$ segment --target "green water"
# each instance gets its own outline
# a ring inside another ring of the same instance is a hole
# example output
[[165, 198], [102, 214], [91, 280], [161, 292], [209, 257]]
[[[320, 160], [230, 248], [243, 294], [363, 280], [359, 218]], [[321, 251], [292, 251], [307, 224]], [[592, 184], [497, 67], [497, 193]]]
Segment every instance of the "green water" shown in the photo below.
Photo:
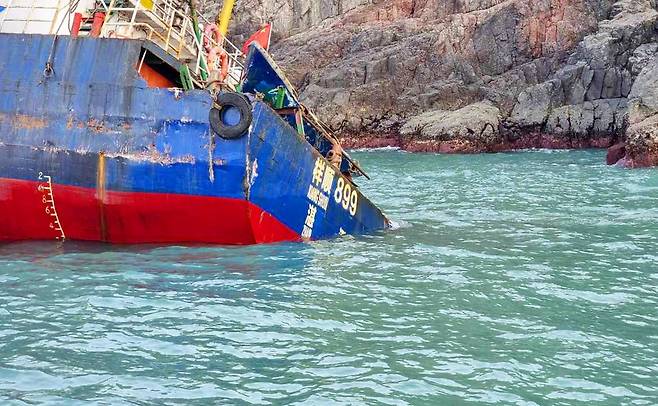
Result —
[[400, 226], [398, 230], [366, 237], [324, 242], [240, 248], [193, 247], [109, 247], [104, 245], [32, 243], [0, 246], [0, 404], [198, 404], [392, 404], [647, 405], [658, 404], [658, 170], [627, 170], [603, 165], [604, 153], [599, 151], [555, 152], [542, 151], [478, 156], [416, 155], [389, 151], [355, 153], [376, 180], [362, 183], [366, 191]]

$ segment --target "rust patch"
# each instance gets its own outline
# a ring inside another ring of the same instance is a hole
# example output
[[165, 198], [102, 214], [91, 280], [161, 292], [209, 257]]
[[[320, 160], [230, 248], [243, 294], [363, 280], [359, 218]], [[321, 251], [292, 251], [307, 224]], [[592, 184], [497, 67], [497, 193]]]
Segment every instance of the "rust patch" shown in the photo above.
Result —
[[46, 119], [27, 115], [15, 115], [13, 119], [13, 125], [15, 128], [26, 129], [41, 129], [46, 127], [48, 123]]
[[191, 155], [186, 155], [178, 157], [171, 157], [169, 154], [160, 152], [152, 145], [147, 151], [137, 152], [124, 152], [110, 153], [106, 152], [105, 156], [109, 158], [124, 158], [129, 160], [150, 162], [164, 165], [168, 165], [178, 163], [182, 163], [195, 164], [195, 157]]
[[105, 161], [105, 156], [103, 152], [100, 152], [98, 157], [97, 174], [97, 183], [96, 185], [97, 189], [96, 196], [99, 207], [99, 225], [101, 236], [100, 236], [102, 241], [107, 241], [107, 230], [106, 223], [104, 206], [106, 194], [106, 184]]
[[[164, 165], [168, 165], [181, 163], [186, 164], [196, 164], [196, 158], [190, 154], [177, 157], [172, 157], [158, 151], [153, 148], [149, 148], [149, 150], [141, 152], [120, 151], [114, 152], [102, 152], [104, 159], [121, 158], [134, 161], [154, 163]], [[62, 147], [52, 146], [47, 146], [45, 147], [33, 147], [33, 150], [38, 151], [46, 151], [51, 153], [64, 152], [70, 152], [73, 151]], [[95, 152], [83, 149], [75, 149], [73, 152], [83, 155], [96, 153]]]
[[87, 125], [90, 130], [94, 132], [99, 133], [107, 132], [107, 129], [106, 129], [103, 121], [92, 118], [88, 120]]

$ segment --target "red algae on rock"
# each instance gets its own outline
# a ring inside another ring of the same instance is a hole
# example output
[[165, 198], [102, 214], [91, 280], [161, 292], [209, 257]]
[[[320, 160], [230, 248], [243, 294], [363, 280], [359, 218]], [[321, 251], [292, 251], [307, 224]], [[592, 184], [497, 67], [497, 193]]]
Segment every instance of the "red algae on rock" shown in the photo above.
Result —
[[503, 140], [495, 144], [484, 144], [462, 139], [447, 140], [441, 141], [437, 140], [407, 139], [397, 136], [374, 136], [368, 135], [340, 139], [346, 149], [377, 148], [395, 147], [408, 152], [456, 154], [471, 154], [504, 152], [531, 149], [576, 149], [597, 148], [601, 149], [609, 147], [612, 142], [612, 137], [607, 136], [595, 138], [573, 139], [545, 134], [532, 133], [519, 136], [513, 140]]
[[625, 143], [621, 142], [608, 148], [606, 158], [606, 163], [609, 165], [614, 165], [623, 159], [626, 155], [626, 147]]

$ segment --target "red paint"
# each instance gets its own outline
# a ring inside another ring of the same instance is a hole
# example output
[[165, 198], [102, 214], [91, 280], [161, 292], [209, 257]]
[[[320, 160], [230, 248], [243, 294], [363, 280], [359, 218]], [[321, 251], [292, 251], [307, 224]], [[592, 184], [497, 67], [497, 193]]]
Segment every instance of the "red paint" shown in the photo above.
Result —
[[[301, 240], [299, 235], [258, 207], [244, 200], [236, 199], [172, 194], [105, 191], [101, 203], [95, 189], [82, 188], [54, 184], [53, 189], [56, 211], [67, 239], [121, 243], [206, 243], [239, 245]], [[0, 241], [31, 240], [55, 240], [61, 233], [50, 227], [53, 217], [45, 212], [47, 204], [43, 203], [43, 193], [38, 190], [39, 182], [0, 178], [0, 236]]]
[[105, 13], [99, 12], [95, 12], [97, 13], [94, 13], [91, 31], [90, 34], [91, 37], [99, 37], [101, 32], [102, 27], [104, 23], [105, 17]]
[[251, 230], [254, 237], [254, 243], [260, 244], [263, 243], [272, 243], [282, 241], [300, 241], [301, 239], [299, 235], [280, 222], [273, 216], [269, 213], [252, 204], [248, 204], [247, 211]]
[[79, 33], [82, 23], [82, 14], [80, 13], [75, 13], [74, 16], [71, 31], [71, 36], [74, 37], [78, 37]]

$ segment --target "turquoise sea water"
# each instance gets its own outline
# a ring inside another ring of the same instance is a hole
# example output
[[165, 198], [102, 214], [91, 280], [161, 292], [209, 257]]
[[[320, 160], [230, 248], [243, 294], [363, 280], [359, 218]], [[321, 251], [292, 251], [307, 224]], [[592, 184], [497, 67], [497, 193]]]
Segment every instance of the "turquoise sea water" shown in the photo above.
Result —
[[371, 236], [310, 243], [238, 248], [208, 247], [117, 247], [72, 243], [25, 243], [0, 246], [0, 404], [155, 404], [389, 404], [650, 405], [658, 403], [658, 170], [627, 170], [605, 166], [602, 151], [551, 152], [543, 151], [474, 156], [415, 155], [392, 151], [355, 153], [375, 179], [360, 182], [365, 190], [401, 226], [396, 230]]

